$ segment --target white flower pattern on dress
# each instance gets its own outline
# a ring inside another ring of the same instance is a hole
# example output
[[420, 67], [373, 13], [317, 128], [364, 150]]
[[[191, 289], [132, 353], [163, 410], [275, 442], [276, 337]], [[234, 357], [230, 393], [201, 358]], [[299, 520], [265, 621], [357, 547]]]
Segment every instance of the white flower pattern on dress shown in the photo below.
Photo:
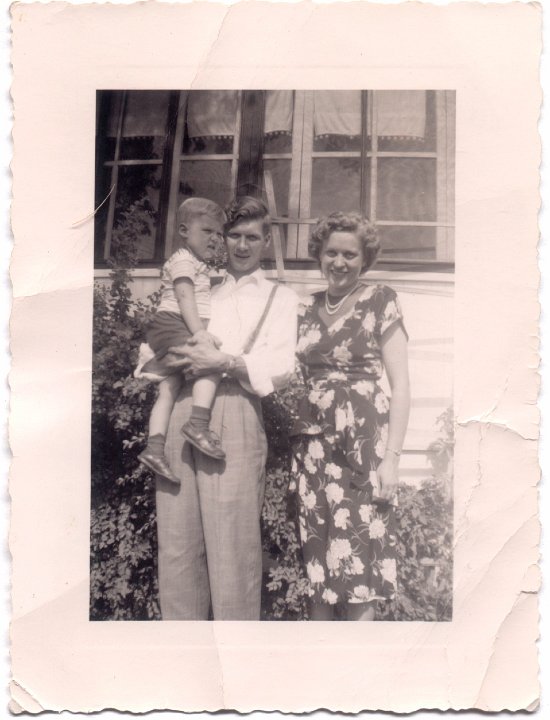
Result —
[[363, 602], [367, 602], [373, 599], [374, 592], [366, 585], [359, 585], [355, 587], [354, 592], [355, 598]]
[[315, 464], [314, 464], [310, 455], [306, 454], [304, 458], [304, 463], [306, 471], [310, 474], [315, 474], [316, 470]]
[[379, 440], [376, 444], [374, 450], [376, 455], [379, 459], [383, 459], [385, 454], [386, 444], [386, 443], [381, 440]]
[[301, 352], [305, 351], [308, 347], [318, 342], [321, 336], [320, 328], [313, 328], [305, 335], [303, 335], [299, 338], [296, 349], [296, 352]]
[[352, 355], [348, 348], [349, 341], [345, 341], [340, 345], [333, 349], [332, 354], [337, 365], [347, 365], [351, 359]]
[[334, 390], [329, 390], [321, 395], [320, 399], [317, 403], [321, 410], [326, 410], [332, 405], [334, 398]]
[[327, 376], [327, 380], [332, 381], [338, 380], [341, 381], [346, 381], [347, 377], [345, 373], [340, 371], [336, 371], [329, 373]]
[[344, 494], [343, 488], [338, 484], [334, 482], [329, 482], [326, 487], [325, 490], [328, 501], [337, 504], [341, 502], [343, 498]]
[[350, 513], [349, 509], [345, 508], [339, 508], [336, 512], [334, 516], [334, 523], [336, 528], [346, 529], [349, 522]]
[[342, 328], [347, 318], [344, 316], [334, 322], [330, 327], [330, 332], [333, 333], [339, 332]]
[[298, 416], [298, 432], [302, 433], [294, 451], [293, 476], [299, 488], [298, 494], [300, 538], [311, 599], [333, 605], [337, 602], [362, 603], [394, 597], [397, 574], [395, 555], [396, 542], [394, 508], [372, 503], [373, 477], [386, 448], [389, 403], [380, 383], [383, 373], [380, 337], [394, 322], [403, 322], [396, 294], [386, 286], [372, 285], [365, 288], [352, 310], [327, 329], [318, 314], [324, 300], [324, 293], [316, 294], [305, 311], [299, 329], [298, 358], [307, 382], [307, 394]]
[[374, 382], [366, 380], [360, 380], [351, 387], [360, 395], [366, 397], [370, 396], [374, 392], [375, 386]]
[[339, 569], [341, 562], [350, 556], [352, 552], [350, 541], [343, 538], [337, 538], [332, 541], [326, 554], [326, 559], [328, 568], [331, 573], [335, 572]]
[[318, 425], [317, 425], [314, 424], [309, 427], [309, 434], [319, 434], [322, 432], [322, 428]]
[[335, 428], [337, 432], [343, 431], [347, 425], [347, 414], [344, 408], [337, 407], [335, 411]]
[[325, 574], [323, 566], [318, 562], [309, 562], [306, 567], [306, 570], [309, 578], [312, 583], [320, 583], [324, 582], [325, 578]]
[[308, 510], [312, 510], [315, 507], [317, 500], [315, 492], [311, 491], [302, 496], [303, 503]]
[[383, 537], [386, 532], [386, 527], [382, 520], [377, 517], [370, 522], [369, 527], [369, 535], [371, 539], [377, 539]]
[[342, 476], [342, 468], [334, 463], [327, 463], [325, 469], [326, 475], [336, 480], [340, 479]]
[[397, 320], [401, 317], [400, 308], [398, 311], [398, 306], [396, 300], [394, 300], [387, 303], [385, 310], [384, 316], [381, 323], [381, 334]]
[[309, 443], [309, 453], [312, 458], [318, 460], [324, 458], [324, 452], [322, 444], [319, 440], [311, 440]]
[[379, 414], [384, 414], [388, 412], [389, 408], [389, 404], [387, 396], [382, 392], [378, 392], [375, 397], [375, 405], [376, 409]]
[[338, 595], [333, 591], [327, 588], [323, 592], [322, 597], [323, 601], [327, 603], [328, 604], [335, 604], [338, 600]]
[[380, 572], [384, 580], [392, 585], [396, 584], [397, 575], [396, 560], [393, 558], [385, 558], [380, 565]]
[[364, 504], [359, 507], [359, 514], [362, 522], [366, 523], [370, 523], [373, 513], [374, 509], [372, 505], [368, 504]]
[[365, 331], [369, 333], [373, 333], [376, 323], [376, 317], [374, 312], [370, 311], [366, 313], [362, 323], [362, 326]]

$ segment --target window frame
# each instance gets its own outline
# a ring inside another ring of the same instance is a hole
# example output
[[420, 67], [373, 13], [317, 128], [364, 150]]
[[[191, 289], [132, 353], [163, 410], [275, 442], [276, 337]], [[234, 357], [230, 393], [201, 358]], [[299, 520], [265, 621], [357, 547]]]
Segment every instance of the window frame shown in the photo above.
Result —
[[[310, 217], [313, 159], [318, 158], [356, 157], [361, 159], [360, 182], [360, 208], [377, 226], [436, 227], [436, 258], [427, 260], [381, 255], [378, 264], [410, 269], [420, 266], [443, 270], [452, 269], [454, 262], [454, 233], [455, 223], [454, 194], [455, 162], [455, 91], [435, 90], [436, 151], [379, 151], [376, 130], [376, 90], [361, 90], [361, 149], [350, 151], [317, 151], [313, 149], [313, 111], [315, 90], [293, 90], [294, 106], [291, 151], [283, 153], [264, 153], [265, 90], [240, 90], [232, 154], [187, 154], [183, 152], [183, 145], [189, 90], [170, 91], [165, 144], [162, 158], [124, 160], [120, 158], [121, 136], [128, 94], [131, 90], [121, 91], [97, 91], [96, 177], [96, 208], [107, 205], [104, 237], [96, 237], [96, 267], [108, 266], [112, 238], [119, 170], [123, 166], [153, 165], [162, 167], [157, 224], [154, 242], [154, 258], [139, 260], [138, 267], [157, 266], [171, 255], [174, 239], [179, 185], [183, 163], [193, 160], [231, 162], [231, 195], [241, 194], [264, 195], [263, 161], [285, 159], [291, 161], [289, 194], [288, 217], [276, 216], [274, 224], [287, 226], [285, 260], [288, 267], [310, 266], [314, 261], [308, 256], [307, 247], [311, 227], [318, 219]], [[434, 158], [436, 163], [436, 221], [401, 221], [376, 219], [378, 160], [385, 157]], [[122, 93], [116, 125], [117, 132], [113, 159], [105, 160], [106, 139], [105, 133], [109, 104], [114, 102], [115, 92]], [[371, 135], [367, 134], [369, 114]]]
[[[120, 168], [145, 165], [161, 167], [161, 182], [159, 193], [158, 220], [155, 231], [153, 258], [140, 260], [139, 265], [158, 263], [162, 258], [163, 240], [166, 234], [167, 214], [167, 197], [169, 190], [167, 180], [169, 167], [174, 134], [174, 115], [177, 108], [175, 104], [177, 91], [170, 91], [165, 130], [165, 140], [162, 158], [149, 159], [145, 158], [121, 159], [122, 130], [127, 103], [129, 90], [104, 92], [96, 102], [100, 106], [96, 142], [96, 208], [107, 202], [107, 214], [104, 238], [101, 239], [100, 254], [96, 245], [96, 257], [100, 265], [107, 265], [110, 258], [119, 174]], [[121, 94], [116, 125], [115, 146], [113, 160], [101, 157], [105, 154], [105, 130], [109, 108], [117, 92]]]

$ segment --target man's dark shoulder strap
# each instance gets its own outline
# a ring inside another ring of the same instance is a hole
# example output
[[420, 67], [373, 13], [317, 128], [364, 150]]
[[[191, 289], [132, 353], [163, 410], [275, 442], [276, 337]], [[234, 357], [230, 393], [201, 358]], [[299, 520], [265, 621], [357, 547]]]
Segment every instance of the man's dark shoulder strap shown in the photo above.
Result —
[[262, 314], [256, 326], [249, 337], [243, 349], [243, 354], [248, 354], [254, 345], [266, 319], [272, 305], [274, 298], [279, 286], [274, 283], [271, 290]]

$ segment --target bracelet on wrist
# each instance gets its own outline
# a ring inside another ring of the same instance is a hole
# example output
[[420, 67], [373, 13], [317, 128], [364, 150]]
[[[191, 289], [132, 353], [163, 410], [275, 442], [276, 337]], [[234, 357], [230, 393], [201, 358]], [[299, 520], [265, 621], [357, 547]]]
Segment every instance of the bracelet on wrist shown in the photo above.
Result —
[[391, 453], [398, 457], [402, 456], [401, 455], [401, 451], [398, 451], [392, 448], [387, 447], [386, 449], [386, 453]]
[[227, 376], [231, 376], [235, 369], [235, 368], [237, 361], [237, 357], [235, 356], [230, 356], [230, 357], [225, 366], [225, 367], [224, 371]]

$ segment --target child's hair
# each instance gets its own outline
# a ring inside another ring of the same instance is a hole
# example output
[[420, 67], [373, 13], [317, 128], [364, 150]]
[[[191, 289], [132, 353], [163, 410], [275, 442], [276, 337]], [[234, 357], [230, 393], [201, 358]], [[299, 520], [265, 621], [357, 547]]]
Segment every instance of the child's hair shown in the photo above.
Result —
[[230, 203], [226, 210], [227, 220], [224, 227], [224, 232], [227, 233], [238, 223], [258, 220], [262, 220], [262, 229], [265, 235], [271, 230], [271, 220], [268, 209], [262, 200], [249, 196], [243, 196]]
[[203, 216], [207, 216], [216, 220], [223, 225], [226, 221], [226, 215], [222, 208], [215, 202], [205, 198], [199, 197], [191, 197], [182, 202], [179, 207], [177, 213], [178, 224], [188, 224], [197, 218]]

